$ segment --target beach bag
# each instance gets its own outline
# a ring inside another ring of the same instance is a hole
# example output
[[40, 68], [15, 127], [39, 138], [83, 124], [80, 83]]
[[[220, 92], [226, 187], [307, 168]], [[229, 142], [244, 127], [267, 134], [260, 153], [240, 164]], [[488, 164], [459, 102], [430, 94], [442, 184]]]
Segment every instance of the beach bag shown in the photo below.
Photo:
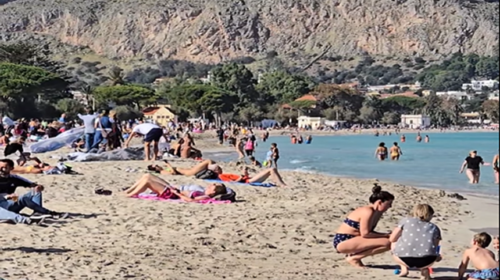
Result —
[[236, 200], [236, 194], [233, 190], [232, 192], [225, 194], [218, 195], [212, 198], [215, 200], [220, 201], [228, 201], [235, 202]]
[[213, 180], [218, 179], [218, 175], [214, 171], [207, 169], [196, 174], [195, 176], [197, 179], [208, 180]]

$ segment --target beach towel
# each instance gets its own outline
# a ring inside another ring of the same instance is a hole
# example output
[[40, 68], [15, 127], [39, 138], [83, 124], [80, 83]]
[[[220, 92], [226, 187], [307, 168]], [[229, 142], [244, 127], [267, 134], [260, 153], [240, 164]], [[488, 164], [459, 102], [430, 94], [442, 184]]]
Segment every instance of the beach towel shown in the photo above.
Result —
[[[186, 201], [182, 201], [181, 199], [167, 199], [160, 197], [155, 194], [140, 194], [136, 196], [133, 197], [135, 198], [147, 200], [165, 201], [179, 203], [186, 203]], [[232, 202], [228, 200], [227, 200], [205, 199], [207, 200], [202, 200], [194, 201], [194, 203], [203, 204], [229, 204]]]
[[217, 183], [228, 184], [228, 183], [232, 184], [250, 186], [261, 187], [265, 187], [267, 188], [272, 187], [276, 187], [276, 185], [272, 183], [257, 183], [259, 182], [254, 183], [250, 183], [232, 182], [227, 182], [219, 180], [214, 180], [206, 179], [208, 180], [203, 180], [205, 181], [213, 183]]

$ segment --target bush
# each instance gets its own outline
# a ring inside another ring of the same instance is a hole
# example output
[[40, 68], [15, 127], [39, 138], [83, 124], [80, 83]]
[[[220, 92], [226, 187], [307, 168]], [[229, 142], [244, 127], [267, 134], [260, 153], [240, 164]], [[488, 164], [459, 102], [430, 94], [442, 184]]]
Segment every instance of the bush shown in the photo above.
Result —
[[76, 57], [72, 59], [71, 62], [71, 63], [76, 64], [80, 64], [82, 60], [80, 57]]

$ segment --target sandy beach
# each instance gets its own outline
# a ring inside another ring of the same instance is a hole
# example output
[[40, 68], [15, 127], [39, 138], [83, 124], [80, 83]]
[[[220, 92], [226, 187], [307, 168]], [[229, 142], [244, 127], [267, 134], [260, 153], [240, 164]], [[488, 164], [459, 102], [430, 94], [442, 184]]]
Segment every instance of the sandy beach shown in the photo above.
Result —
[[[394, 266], [389, 253], [366, 259], [365, 263], [375, 267], [361, 270], [350, 266], [344, 261], [344, 256], [336, 253], [332, 246], [332, 236], [348, 212], [367, 203], [374, 181], [331, 177], [293, 172], [283, 172], [283, 176], [290, 188], [264, 188], [235, 185], [230, 185], [238, 194], [236, 203], [217, 205], [140, 200], [122, 197], [121, 189], [130, 185], [144, 174], [146, 163], [139, 161], [72, 163], [73, 169], [85, 175], [31, 175], [25, 177], [45, 185], [44, 206], [52, 210], [72, 212], [70, 219], [50, 222], [48, 227], [1, 224], [0, 276], [7, 280], [84, 279], [296, 279], [397, 279], [393, 274]], [[384, 216], [377, 229], [382, 232], [392, 230], [399, 220], [417, 203], [429, 203], [438, 212], [434, 221], [443, 231], [442, 253], [444, 260], [435, 266], [433, 279], [455, 279], [461, 253], [469, 244], [473, 234], [484, 229], [493, 234], [498, 234], [499, 207], [497, 198], [482, 198], [466, 194], [467, 200], [460, 201], [437, 190], [426, 190], [381, 182], [382, 187], [397, 196], [393, 206]], [[198, 183], [207, 186], [206, 182], [186, 177], [164, 175], [164, 179], [174, 184]], [[97, 186], [114, 191], [112, 196], [100, 196], [93, 193]], [[196, 162], [177, 160], [172, 163], [181, 166], [192, 166]], [[221, 165], [228, 171], [235, 170], [235, 164]], [[418, 272], [411, 272], [410, 279], [418, 279]], [[43, 154], [42, 158], [51, 163], [50, 154]]]

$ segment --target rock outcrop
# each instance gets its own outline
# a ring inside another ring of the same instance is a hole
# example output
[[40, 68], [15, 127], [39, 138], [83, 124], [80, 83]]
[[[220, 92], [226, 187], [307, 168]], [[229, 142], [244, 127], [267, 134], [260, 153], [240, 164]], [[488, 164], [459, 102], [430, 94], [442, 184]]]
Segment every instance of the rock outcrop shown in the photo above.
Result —
[[210, 63], [246, 56], [257, 56], [274, 50], [280, 55], [291, 57], [303, 57], [319, 53], [329, 46], [328, 56], [350, 56], [366, 53], [376, 56], [425, 56], [446, 55], [460, 50], [466, 53], [491, 54], [499, 40], [499, 2], [482, 0], [241, 0], [70, 0], [0, 0], [0, 40], [10, 41], [38, 37], [50, 38], [71, 45], [87, 47], [99, 54], [113, 58], [141, 57], [148, 58], [171, 58]]

